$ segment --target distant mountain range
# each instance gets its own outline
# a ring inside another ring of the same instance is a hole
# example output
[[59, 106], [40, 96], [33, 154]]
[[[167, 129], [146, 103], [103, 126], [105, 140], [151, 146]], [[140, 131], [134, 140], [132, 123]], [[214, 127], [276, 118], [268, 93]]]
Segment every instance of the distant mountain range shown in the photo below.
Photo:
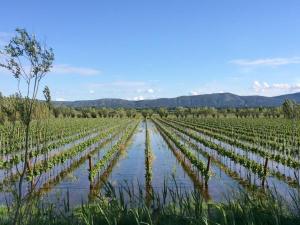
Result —
[[54, 103], [58, 106], [64, 105], [74, 107], [94, 107], [98, 108], [102, 107], [113, 108], [123, 107], [124, 108], [152, 108], [165, 107], [172, 108], [181, 106], [184, 107], [205, 107], [203, 106], [219, 108], [236, 107], [259, 107], [261, 106], [266, 107], [279, 106], [283, 103], [285, 99], [290, 99], [294, 100], [300, 104], [300, 92], [298, 93], [277, 96], [273, 97], [257, 96], [241, 96], [229, 93], [220, 93], [199, 95], [189, 96], [182, 96], [174, 98], [163, 98], [147, 100], [132, 101], [128, 100], [108, 98], [104, 99], [92, 100], [70, 101], [57, 101]]

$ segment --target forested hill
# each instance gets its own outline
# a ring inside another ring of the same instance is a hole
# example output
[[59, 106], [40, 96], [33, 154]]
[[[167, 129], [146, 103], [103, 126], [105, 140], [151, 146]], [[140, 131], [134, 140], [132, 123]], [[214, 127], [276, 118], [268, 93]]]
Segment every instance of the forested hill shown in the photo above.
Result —
[[300, 91], [299, 93], [277, 96], [273, 97], [257, 96], [239, 96], [234, 94], [228, 93], [220, 93], [200, 95], [190, 96], [182, 96], [174, 98], [163, 98], [147, 100], [134, 101], [119, 99], [103, 99], [93, 100], [71, 101], [58, 101], [54, 103], [57, 105], [63, 105], [75, 107], [94, 107], [98, 108], [102, 107], [115, 108], [121, 107], [126, 108], [146, 108], [169, 107], [167, 108], [183, 106], [184, 107], [205, 107], [203, 106], [220, 108], [235, 107], [257, 107], [264, 106], [262, 107], [280, 106], [285, 99], [290, 99], [294, 100], [300, 104]]

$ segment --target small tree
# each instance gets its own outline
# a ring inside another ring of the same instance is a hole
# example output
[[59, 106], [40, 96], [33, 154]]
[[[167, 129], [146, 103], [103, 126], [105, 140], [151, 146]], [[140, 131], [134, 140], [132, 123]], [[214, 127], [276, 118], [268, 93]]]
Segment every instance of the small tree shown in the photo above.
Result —
[[285, 100], [285, 101], [282, 106], [282, 110], [285, 118], [294, 120], [298, 118], [299, 116], [298, 107], [299, 107], [296, 103], [296, 102], [292, 100], [288, 100], [289, 99]]
[[151, 109], [145, 109], [141, 111], [141, 113], [145, 120], [146, 119], [149, 117], [150, 119], [154, 113], [155, 112]]
[[46, 103], [48, 106], [49, 110], [52, 108], [51, 103], [51, 95], [50, 90], [48, 86], [45, 86], [44, 90], [43, 91], [44, 96], [46, 101]]
[[157, 112], [158, 112], [158, 113], [161, 118], [169, 116], [168, 115], [168, 110], [166, 108], [160, 107], [162, 108], [159, 108]]
[[126, 114], [125, 110], [122, 108], [120, 108], [116, 110], [116, 112], [119, 118], [123, 118]]
[[147, 118], [149, 114], [148, 115], [148, 110], [145, 109], [141, 111], [141, 113], [144, 118], [144, 119], [148, 119]]
[[129, 118], [134, 118], [135, 117], [137, 113], [136, 109], [127, 109], [126, 112], [126, 116]]
[[185, 111], [186, 113], [185, 108], [181, 107], [177, 107], [175, 110], [175, 114], [177, 118], [182, 117], [182, 119], [185, 115]]
[[[10, 71], [18, 83], [18, 88], [17, 103], [15, 109], [20, 115], [20, 122], [24, 127], [25, 132], [24, 134], [25, 138], [24, 165], [21, 171], [19, 171], [19, 178], [15, 206], [15, 211], [13, 219], [14, 224], [21, 224], [23, 218], [27, 216], [22, 209], [24, 206], [24, 199], [28, 198], [28, 196], [23, 196], [22, 186], [26, 173], [30, 170], [29, 155], [29, 138], [33, 113], [36, 104], [39, 87], [41, 81], [50, 70], [54, 59], [54, 55], [52, 49], [41, 45], [34, 35], [30, 35], [25, 29], [16, 29], [16, 34], [4, 48], [4, 50], [0, 52], [4, 62], [0, 64], [0, 66]], [[25, 88], [21, 90], [20, 85], [24, 82]], [[47, 90], [44, 92], [48, 95]], [[49, 97], [47, 101], [51, 101]]]
[[[282, 106], [282, 110], [285, 118], [290, 119], [292, 123], [293, 137], [293, 146], [295, 146], [295, 142], [296, 128], [296, 120], [299, 118], [300, 114], [299, 105], [297, 105], [295, 101], [291, 100], [285, 100], [285, 101]], [[300, 152], [299, 153], [300, 155]]]

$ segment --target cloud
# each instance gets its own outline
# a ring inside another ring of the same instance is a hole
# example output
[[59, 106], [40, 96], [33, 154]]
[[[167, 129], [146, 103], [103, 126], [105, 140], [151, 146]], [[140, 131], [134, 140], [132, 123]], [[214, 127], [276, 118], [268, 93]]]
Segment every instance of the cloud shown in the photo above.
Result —
[[103, 96], [107, 96], [126, 99], [134, 100], [138, 100], [151, 99], [156, 98], [155, 92], [159, 92], [159, 89], [152, 84], [152, 83], [148, 81], [134, 80], [115, 80], [110, 82], [90, 83], [86, 84], [87, 91], [88, 90], [94, 90], [97, 95], [101, 94]]
[[[55, 74], [63, 74], [61, 75], [71, 74], [85, 76], [91, 76], [100, 74], [102, 72], [99, 70], [90, 68], [82, 67], [77, 67], [65, 64], [55, 64], [51, 69], [50, 73]], [[4, 73], [9, 73], [9, 71], [3, 68], [0, 68], [0, 73], [6, 74]], [[30, 71], [30, 66], [26, 65], [24, 67], [25, 71], [29, 73]]]
[[89, 90], [90, 95], [91, 94], [94, 94], [96, 92], [93, 90]]
[[252, 86], [255, 91], [256, 92], [260, 92], [261, 91], [261, 87], [262, 87], [259, 81], [254, 81]]
[[257, 93], [261, 93], [269, 95], [270, 94], [290, 93], [293, 92], [300, 91], [300, 83], [296, 84], [280, 83], [276, 83], [270, 84], [266, 82], [264, 82], [254, 81], [252, 86], [255, 92]]
[[147, 84], [145, 82], [139, 81], [124, 81], [120, 80], [122, 81], [116, 81], [105, 83], [94, 83], [90, 84], [91, 87], [98, 88], [119, 88], [134, 89], [138, 88], [142, 90], [142, 87], [145, 87]]
[[13, 33], [4, 32], [0, 32], [0, 46], [4, 46], [8, 44], [10, 39], [13, 37]]
[[209, 90], [208, 89], [205, 91], [199, 91], [201, 90], [197, 91], [191, 91], [187, 94], [193, 96], [197, 95], [210, 94], [215, 93], [213, 94], [218, 93], [226, 93], [226, 91], [222, 90], [213, 89]]
[[146, 99], [142, 96], [137, 96], [132, 99], [136, 101], [140, 100], [142, 100]]
[[154, 90], [150, 88], [150, 89], [147, 90], [148, 93], [154, 93]]
[[135, 91], [138, 93], [142, 93], [153, 94], [155, 92], [154, 89], [150, 88], [146, 89], [142, 89], [140, 88]]
[[58, 101], [65, 101], [65, 99], [60, 97], [59, 97], [54, 100]]
[[278, 66], [292, 64], [300, 64], [300, 57], [291, 57], [289, 58], [267, 58], [250, 60], [248, 59], [238, 59], [230, 61], [231, 64], [235, 64], [236, 65], [249, 67], [254, 66]]
[[201, 93], [197, 91], [191, 91], [190, 90], [189, 95], [194, 95], [192, 96], [196, 95], [199, 95]]
[[96, 69], [81, 67], [77, 67], [65, 64], [55, 64], [51, 70], [52, 73], [61, 74], [73, 74], [85, 76], [97, 75], [101, 73], [101, 71]]
[[2, 67], [0, 67], [0, 75], [3, 74], [7, 75], [11, 73], [6, 69]]

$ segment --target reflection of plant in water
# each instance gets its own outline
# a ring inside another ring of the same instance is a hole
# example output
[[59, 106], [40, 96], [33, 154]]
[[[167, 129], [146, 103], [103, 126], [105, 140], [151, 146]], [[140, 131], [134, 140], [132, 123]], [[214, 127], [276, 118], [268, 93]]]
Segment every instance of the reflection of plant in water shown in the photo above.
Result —
[[177, 165], [175, 164], [173, 164], [172, 169], [172, 176], [174, 176], [175, 177], [177, 173]]
[[[112, 157], [107, 158], [109, 162], [100, 170], [104, 170], [103, 171], [100, 177], [96, 178], [95, 177], [96, 181], [91, 180], [91, 187], [89, 195], [90, 200], [91, 199], [95, 199], [95, 197], [99, 197], [99, 193], [102, 186], [106, 183], [109, 176], [116, 165], [119, 166], [119, 164], [117, 164], [119, 160], [120, 156], [124, 156], [125, 152], [126, 149], [129, 144], [132, 141], [131, 138], [136, 131], [136, 129], [139, 123], [139, 120], [133, 127], [129, 128], [129, 132], [125, 133], [123, 137], [121, 137], [121, 141], [123, 138], [123, 142], [122, 146], [124, 146], [118, 150]], [[117, 180], [113, 181], [114, 185], [117, 185]], [[109, 151], [112, 151], [114, 147], [111, 147], [113, 148]], [[101, 163], [101, 159], [100, 161], [97, 163]], [[99, 171], [98, 174], [99, 176]]]
[[[248, 179], [243, 179], [238, 173], [233, 170], [229, 168], [219, 160], [215, 157], [202, 149], [196, 144], [191, 141], [187, 141], [188, 145], [198, 151], [204, 156], [207, 158], [210, 156], [213, 162], [219, 167], [228, 175], [233, 179], [239, 182], [243, 187], [248, 188], [255, 189], [256, 187], [255, 185], [250, 183]], [[179, 135], [177, 132], [176, 135], [180, 138], [184, 139], [185, 138], [183, 135]], [[221, 181], [222, 179], [221, 177], [217, 178]]]
[[71, 163], [71, 165], [62, 171], [56, 176], [45, 183], [36, 194], [38, 195], [42, 195], [46, 193], [52, 189], [53, 187], [59, 183], [71, 173], [84, 163], [88, 159], [89, 155], [91, 155], [96, 154], [99, 150], [100, 152], [101, 148], [108, 144], [120, 133], [122, 129], [119, 129], [118, 132], [113, 134], [114, 135], [109, 135], [109, 138], [104, 141], [96, 148], [86, 154], [82, 157], [76, 161]]
[[155, 120], [153, 120], [161, 132], [162, 135], [168, 137], [166, 138], [169, 142], [169, 138], [170, 139], [172, 143], [177, 147], [184, 156], [185, 158], [189, 159], [189, 160], [199, 171], [204, 176], [206, 180], [208, 180], [210, 176], [210, 172], [209, 171], [206, 167], [207, 167], [203, 161], [198, 159], [194, 154], [193, 152], [192, 152], [182, 144], [181, 143], [176, 136], [174, 136], [170, 130], [166, 127], [162, 125], [162, 124]]
[[176, 123], [167, 122], [162, 120], [158, 120], [163, 123], [169, 127], [172, 127], [169, 129], [174, 129], [184, 134], [202, 144], [206, 147], [216, 150], [220, 155], [227, 157], [231, 159], [235, 162], [235, 165], [238, 164], [245, 167], [251, 171], [253, 173], [258, 175], [261, 180], [265, 179], [268, 175], [271, 175], [285, 182], [291, 186], [296, 187], [299, 185], [297, 181], [297, 180], [278, 171], [272, 170], [271, 169], [265, 170], [264, 165], [254, 160], [250, 159], [245, 155], [241, 155], [235, 152], [215, 143], [214, 142], [203, 137], [194, 132], [192, 132], [184, 128]]
[[[194, 170], [194, 166], [189, 159], [186, 158], [186, 157], [181, 151], [161, 129], [161, 127], [159, 126], [157, 126], [158, 131], [159, 131], [163, 138], [166, 142], [169, 147], [172, 151], [177, 160], [180, 164], [184, 170], [191, 179], [196, 187], [200, 190], [203, 195], [205, 199], [210, 199], [209, 193], [208, 192], [208, 188], [203, 188], [205, 187], [202, 180], [207, 178], [205, 177], [199, 176], [199, 172]], [[156, 123], [155, 123], [156, 125], [158, 124]]]
[[54, 155], [54, 156], [35, 165], [34, 169], [29, 173], [27, 175], [28, 180], [32, 179], [36, 176], [46, 172], [51, 171], [51, 169], [55, 168], [55, 166], [61, 164], [65, 162], [69, 159], [71, 159], [84, 152], [89, 147], [95, 144], [99, 143], [99, 141], [104, 140], [109, 137], [109, 136], [113, 129], [110, 129], [106, 131], [98, 134], [98, 135], [93, 138], [89, 139], [86, 141], [73, 146], [72, 148], [65, 150], [67, 151], [62, 151]]
[[145, 144], [145, 167], [146, 175], [145, 173], [146, 185], [146, 200], [147, 204], [150, 204], [151, 196], [153, 192], [152, 181], [152, 165], [154, 158], [151, 146], [150, 136], [148, 127], [147, 122], [147, 120], [145, 120], [146, 139]]
[[[106, 183], [109, 176], [115, 167], [118, 162], [120, 157], [122, 153], [118, 154], [116, 154], [116, 155], [110, 162], [106, 168], [104, 168], [104, 170], [101, 175], [96, 182], [93, 183], [92, 188], [91, 190], [90, 188], [89, 198], [90, 200], [94, 199], [99, 196], [99, 193], [103, 185]], [[114, 180], [111, 184], [114, 186], [115, 186], [118, 184], [118, 180]]]
[[66, 177], [65, 179], [68, 181], [73, 182], [77, 181], [79, 179], [75, 174], [71, 173], [69, 173]]
[[92, 182], [93, 181], [95, 177], [102, 168], [109, 163], [109, 162], [116, 154], [120, 154], [120, 152], [125, 151], [125, 147], [126, 147], [128, 142], [134, 133], [139, 123], [139, 121], [135, 121], [137, 122], [133, 124], [130, 124], [128, 128], [124, 131], [123, 135], [119, 141], [114, 145], [112, 147], [102, 158], [102, 159], [97, 162], [91, 169], [89, 176], [89, 178]]
[[[52, 204], [47, 207], [43, 205], [37, 204], [35, 208], [34, 215], [26, 224], [35, 225], [45, 224], [58, 225], [74, 225], [101, 224], [105, 225], [130, 224], [148, 224], [155, 225], [170, 224], [174, 225], [193, 224], [199, 225], [232, 224], [238, 225], [253, 224], [276, 225], [274, 224], [291, 225], [298, 225], [300, 218], [299, 197], [294, 199], [290, 202], [284, 201], [280, 194], [267, 191], [264, 193], [258, 194], [254, 192], [247, 192], [240, 190], [232, 190], [233, 200], [227, 199], [224, 203], [207, 202], [199, 190], [175, 189], [179, 186], [174, 184], [175, 190], [165, 187], [159, 192], [155, 192], [152, 197], [150, 206], [141, 198], [140, 194], [145, 192], [144, 186], [140, 185], [137, 187], [125, 181], [116, 187], [108, 183], [105, 184], [103, 193], [97, 200], [87, 204], [83, 204], [79, 208], [71, 209], [66, 206], [70, 199], [65, 200], [62, 204]], [[0, 220], [1, 224], [9, 224], [6, 218], [7, 212], [0, 210]]]

